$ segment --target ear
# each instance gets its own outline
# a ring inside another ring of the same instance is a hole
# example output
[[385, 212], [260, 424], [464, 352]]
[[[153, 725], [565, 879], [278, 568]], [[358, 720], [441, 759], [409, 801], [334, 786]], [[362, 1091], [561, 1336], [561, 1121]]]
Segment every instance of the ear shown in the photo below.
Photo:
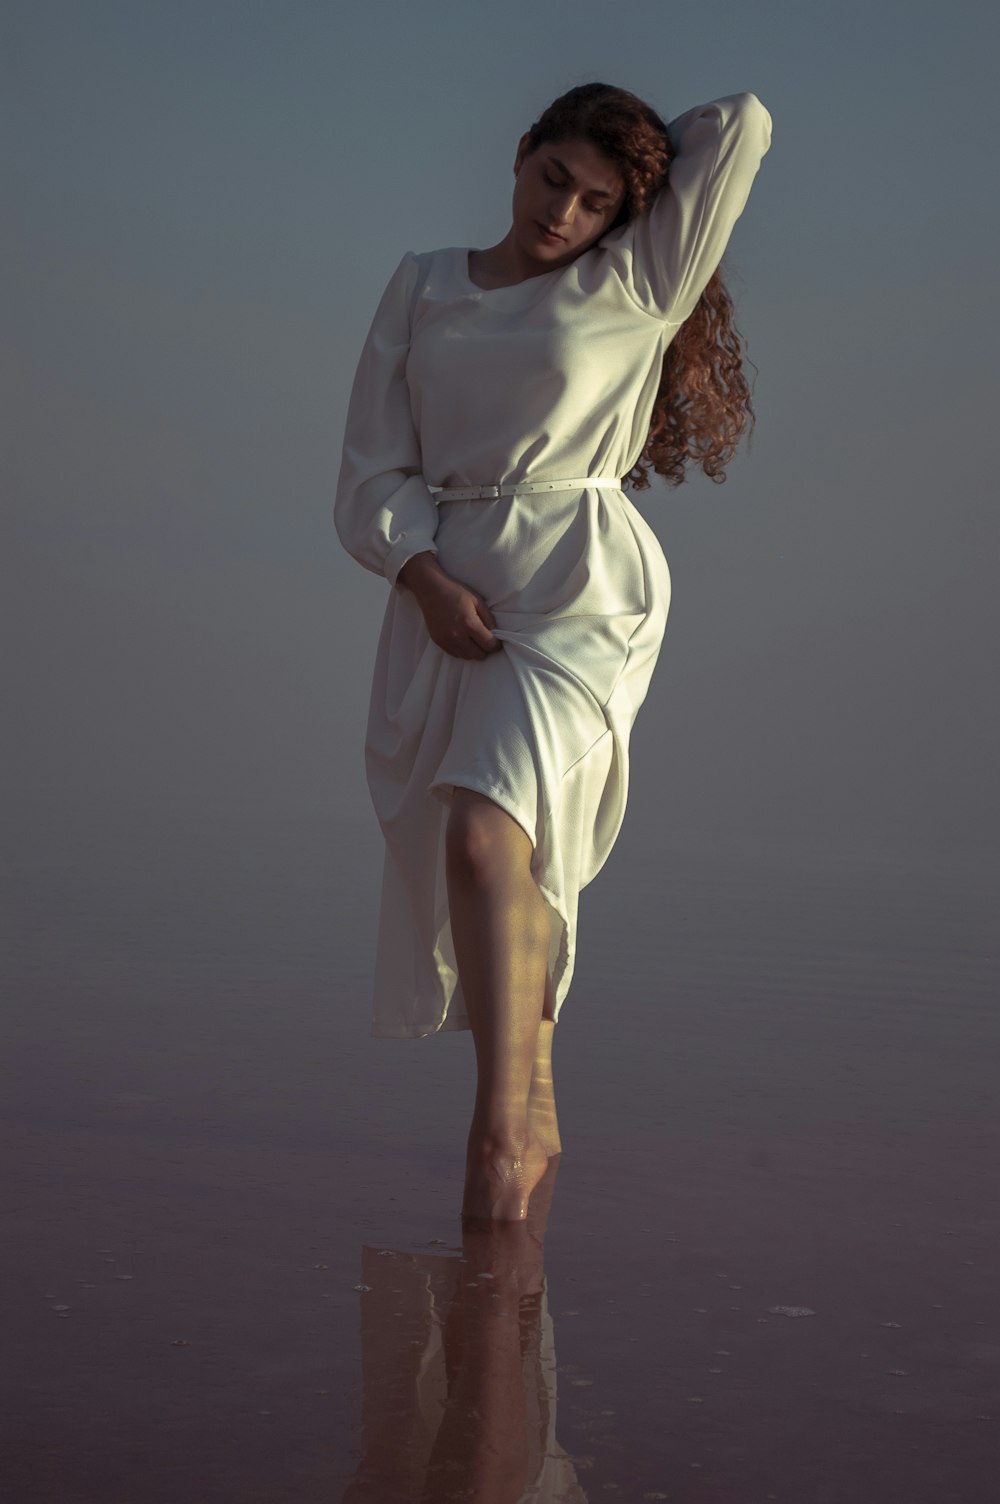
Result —
[[527, 154], [527, 150], [530, 137], [530, 132], [525, 132], [520, 139], [518, 144], [514, 166], [514, 172], [516, 177]]

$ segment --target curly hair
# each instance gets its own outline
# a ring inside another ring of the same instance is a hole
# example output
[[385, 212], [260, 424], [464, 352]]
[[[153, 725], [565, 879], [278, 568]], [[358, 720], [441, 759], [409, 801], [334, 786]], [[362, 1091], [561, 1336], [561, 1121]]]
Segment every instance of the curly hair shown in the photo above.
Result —
[[[755, 416], [743, 367], [742, 337], [734, 324], [733, 302], [716, 268], [693, 311], [677, 332], [666, 352], [648, 435], [641, 456], [624, 480], [635, 490], [648, 489], [650, 467], [671, 485], [682, 484], [689, 464], [696, 463], [713, 482], [722, 483], [743, 431], [752, 432]], [[627, 90], [594, 81], [574, 88], [557, 98], [528, 130], [527, 153], [533, 153], [542, 142], [585, 138], [613, 162], [625, 186], [624, 204], [606, 234], [649, 209], [658, 191], [667, 183], [673, 154], [665, 123], [649, 105]]]

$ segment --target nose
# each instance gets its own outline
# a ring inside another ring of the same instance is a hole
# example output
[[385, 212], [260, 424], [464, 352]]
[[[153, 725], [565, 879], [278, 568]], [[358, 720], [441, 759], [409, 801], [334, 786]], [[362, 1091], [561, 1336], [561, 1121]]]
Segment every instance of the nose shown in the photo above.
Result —
[[556, 198], [553, 202], [548, 221], [553, 227], [557, 227], [571, 224], [575, 215], [578, 196], [572, 193], [568, 193]]

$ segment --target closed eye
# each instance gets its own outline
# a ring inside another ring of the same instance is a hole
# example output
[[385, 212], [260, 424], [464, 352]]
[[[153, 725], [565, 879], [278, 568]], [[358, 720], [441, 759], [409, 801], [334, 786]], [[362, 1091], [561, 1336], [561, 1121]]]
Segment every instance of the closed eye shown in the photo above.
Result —
[[[554, 179], [547, 173], [543, 173], [544, 179], [550, 186], [559, 187], [565, 187], [567, 184]], [[600, 213], [604, 212], [603, 207], [591, 204], [585, 204], [585, 206], [591, 213]]]

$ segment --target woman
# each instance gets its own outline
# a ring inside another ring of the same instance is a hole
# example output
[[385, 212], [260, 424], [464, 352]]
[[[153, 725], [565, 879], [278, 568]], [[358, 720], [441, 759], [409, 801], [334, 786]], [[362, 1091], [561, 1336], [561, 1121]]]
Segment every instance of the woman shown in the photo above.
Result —
[[617, 838], [627, 803], [629, 734], [660, 650], [670, 595], [668, 567], [656, 537], [621, 489], [622, 477], [641, 489], [650, 466], [676, 485], [692, 460], [719, 481], [751, 411], [730, 301], [716, 269], [770, 139], [770, 115], [753, 94], [726, 96], [665, 124], [649, 106], [625, 90], [594, 82], [561, 95], [519, 140], [511, 225], [503, 240], [486, 250], [457, 247], [403, 256], [380, 301], [359, 364], [350, 401], [335, 508], [338, 537], [354, 559], [392, 584], [376, 657], [366, 743], [368, 784], [386, 843], [376, 967], [373, 1035], [407, 1037], [471, 1027], [477, 1058], [477, 1091], [467, 1150], [464, 1216], [520, 1221], [551, 1156], [561, 1151], [552, 1085], [551, 1038], [572, 978], [578, 893], [600, 870]]

